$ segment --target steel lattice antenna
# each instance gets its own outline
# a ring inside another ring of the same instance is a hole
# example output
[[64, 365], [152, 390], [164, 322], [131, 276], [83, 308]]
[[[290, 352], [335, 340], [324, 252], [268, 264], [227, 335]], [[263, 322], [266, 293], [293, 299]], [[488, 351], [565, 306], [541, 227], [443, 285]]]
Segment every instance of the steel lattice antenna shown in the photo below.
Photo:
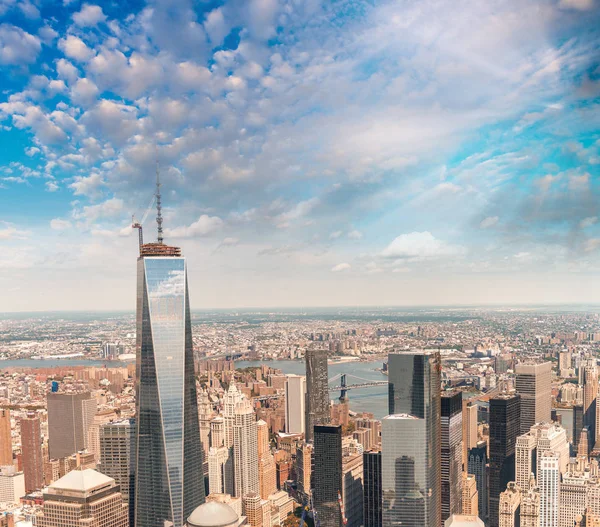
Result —
[[161, 200], [161, 196], [160, 189], [161, 185], [159, 175], [159, 169], [158, 152], [156, 151], [156, 195], [157, 217], [156, 216], [158, 236], [157, 240], [159, 244], [163, 244], [163, 231], [162, 224], [163, 220], [162, 215]]

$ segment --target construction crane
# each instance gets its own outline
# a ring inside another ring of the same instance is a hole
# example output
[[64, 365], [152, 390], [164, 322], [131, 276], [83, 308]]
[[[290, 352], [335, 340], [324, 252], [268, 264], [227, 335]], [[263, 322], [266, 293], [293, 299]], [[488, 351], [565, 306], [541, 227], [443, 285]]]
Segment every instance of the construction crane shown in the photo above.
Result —
[[153, 195], [150, 202], [143, 215], [141, 220], [139, 222], [135, 220], [135, 216], [132, 214], [132, 228], [138, 229], [139, 241], [140, 251], [143, 244], [143, 229], [142, 225], [146, 220], [154, 204], [157, 195]]
[[342, 518], [342, 522], [343, 526], [346, 526], [348, 522], [347, 518], [345, 515], [344, 504], [341, 495], [341, 494], [338, 490], [338, 501]]
[[156, 191], [151, 200], [141, 220], [138, 223], [132, 215], [132, 228], [138, 229], [140, 253], [141, 255], [141, 250], [143, 243], [143, 224], [146, 220], [154, 204], [156, 203], [157, 215], [156, 217], [158, 234], [157, 239], [158, 244], [163, 245], [163, 229], [162, 225], [163, 221], [162, 214], [161, 197], [160, 188], [161, 186], [159, 174], [159, 168], [158, 155], [156, 152]]

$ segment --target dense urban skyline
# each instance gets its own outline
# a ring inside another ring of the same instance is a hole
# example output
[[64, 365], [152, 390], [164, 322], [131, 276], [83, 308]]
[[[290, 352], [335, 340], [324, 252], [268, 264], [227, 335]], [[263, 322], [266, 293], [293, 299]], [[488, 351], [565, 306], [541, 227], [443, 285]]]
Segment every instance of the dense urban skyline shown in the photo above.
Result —
[[[165, 234], [173, 243], [186, 246], [194, 307], [562, 302], [591, 302], [600, 291], [592, 273], [598, 266], [598, 160], [599, 12], [597, 0], [463, 2], [451, 5], [445, 2], [299, 2], [263, 0], [200, 3], [155, 1], [119, 3], [65, 1], [63, 7], [39, 0], [0, 3], [0, 138], [5, 147], [0, 154], [1, 311], [133, 308], [136, 243], [130, 215], [142, 216], [152, 196], [156, 155], [164, 180]], [[146, 222], [146, 236], [154, 236], [153, 215]]]

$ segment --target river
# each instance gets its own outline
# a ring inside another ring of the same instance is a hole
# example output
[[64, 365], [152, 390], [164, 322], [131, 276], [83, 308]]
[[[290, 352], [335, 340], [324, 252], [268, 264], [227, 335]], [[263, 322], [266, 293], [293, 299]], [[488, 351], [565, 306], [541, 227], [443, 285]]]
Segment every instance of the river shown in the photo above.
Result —
[[[372, 412], [376, 418], [381, 419], [388, 413], [388, 390], [386, 386], [371, 387], [348, 391], [350, 409], [356, 412]], [[332, 378], [338, 374], [344, 373], [348, 375], [347, 384], [354, 384], [359, 383], [363, 380], [370, 381], [378, 381], [387, 380], [387, 376], [376, 370], [382, 366], [382, 362], [355, 362], [330, 364], [328, 368], [328, 377]], [[248, 367], [259, 367], [264, 364], [280, 370], [286, 374], [296, 374], [305, 375], [305, 365], [304, 361], [279, 360], [281, 361], [235, 361], [236, 369]], [[330, 392], [331, 399], [338, 399], [339, 392]], [[339, 378], [331, 385], [340, 385]], [[349, 376], [355, 376], [360, 379], [353, 378]]]

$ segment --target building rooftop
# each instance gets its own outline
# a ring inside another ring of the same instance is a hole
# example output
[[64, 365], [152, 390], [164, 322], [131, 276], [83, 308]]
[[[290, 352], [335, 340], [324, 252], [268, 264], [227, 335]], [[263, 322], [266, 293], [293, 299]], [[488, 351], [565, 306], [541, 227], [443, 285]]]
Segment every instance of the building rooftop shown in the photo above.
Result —
[[384, 419], [391, 420], [409, 419], [410, 420], [417, 420], [421, 419], [419, 417], [404, 413], [399, 413], [401, 414], [394, 414], [384, 417]]
[[50, 485], [49, 490], [63, 490], [70, 491], [87, 492], [101, 486], [107, 485], [114, 482], [114, 479], [91, 469], [87, 469], [83, 470], [74, 470], [70, 472]]
[[210, 501], [196, 508], [188, 518], [187, 523], [188, 527], [224, 527], [237, 524], [239, 516], [229, 505], [215, 501]]

